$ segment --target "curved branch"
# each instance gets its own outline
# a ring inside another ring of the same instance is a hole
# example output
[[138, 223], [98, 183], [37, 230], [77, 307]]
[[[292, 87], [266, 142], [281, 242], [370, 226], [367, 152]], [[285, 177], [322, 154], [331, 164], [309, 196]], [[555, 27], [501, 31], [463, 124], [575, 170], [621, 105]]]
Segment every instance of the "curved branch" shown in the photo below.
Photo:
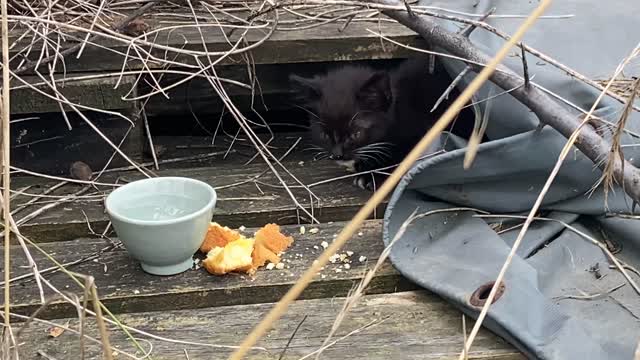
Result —
[[[522, 79], [515, 72], [501, 64], [489, 78], [494, 84], [506, 90], [516, 88], [510, 92], [513, 97], [533, 111], [541, 122], [552, 127], [568, 139], [580, 126], [580, 119], [571, 113], [535, 86], [522, 86]], [[426, 16], [409, 16], [406, 11], [390, 10], [384, 10], [384, 14], [413, 30], [434, 46], [442, 48], [454, 55], [471, 60], [470, 65], [474, 70], [479, 71], [480, 67], [473, 63], [488, 63], [492, 58], [475, 47], [469, 39], [459, 34], [451, 33]], [[600, 161], [609, 157], [611, 145], [604, 139], [591, 127], [586, 126], [581, 129], [575, 146], [598, 166], [603, 171], [607, 163]], [[616, 157], [609, 160], [614, 162], [609, 167], [618, 183], [623, 184], [623, 189], [636, 203], [640, 203], [640, 170], [627, 161]], [[400, 1], [390, 0], [373, 0], [375, 2], [387, 5], [400, 5]]]

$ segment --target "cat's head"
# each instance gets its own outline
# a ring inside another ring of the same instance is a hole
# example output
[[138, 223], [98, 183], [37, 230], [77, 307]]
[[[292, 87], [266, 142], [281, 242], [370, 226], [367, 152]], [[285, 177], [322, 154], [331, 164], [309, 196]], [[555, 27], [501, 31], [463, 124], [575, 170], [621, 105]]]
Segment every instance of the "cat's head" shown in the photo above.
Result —
[[392, 102], [392, 92], [388, 73], [363, 67], [345, 66], [321, 76], [307, 78], [291, 75], [290, 80], [296, 89], [303, 106], [309, 112], [312, 141], [326, 157], [336, 160], [366, 160], [376, 156], [372, 149], [382, 140], [391, 122], [389, 112]]

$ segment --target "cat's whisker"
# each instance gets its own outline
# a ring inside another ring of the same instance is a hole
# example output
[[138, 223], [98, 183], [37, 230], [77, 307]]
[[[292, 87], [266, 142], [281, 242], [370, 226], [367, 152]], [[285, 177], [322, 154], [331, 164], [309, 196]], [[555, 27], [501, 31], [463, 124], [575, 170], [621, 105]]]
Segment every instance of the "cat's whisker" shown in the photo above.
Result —
[[379, 162], [379, 160], [373, 156], [365, 154], [357, 154], [356, 157], [359, 160], [371, 160], [375, 163]]
[[296, 107], [306, 112], [310, 115], [317, 119], [321, 124], [325, 124], [324, 123], [319, 116], [310, 110], [302, 106], [298, 105], [294, 105], [294, 107]]
[[376, 156], [382, 159], [383, 158], [391, 158], [391, 153], [389, 152], [384, 151], [380, 150], [359, 150], [355, 152], [358, 154], [366, 154], [370, 156]]
[[365, 146], [357, 149], [357, 151], [378, 151], [387, 152], [391, 152], [392, 149], [388, 147], [369, 147]]
[[309, 146], [311, 147], [304, 148], [303, 151], [309, 151], [313, 150], [318, 151], [324, 151], [326, 150], [322, 148], [317, 146]]
[[360, 113], [360, 111], [359, 111], [355, 113], [352, 117], [349, 122], [350, 123], [355, 120], [355, 119]]
[[376, 148], [389, 148], [395, 146], [391, 143], [385, 142], [377, 142], [379, 143], [374, 143], [362, 146], [361, 149]]
[[329, 157], [329, 153], [326, 151], [320, 151], [315, 154], [313, 158], [314, 161], [317, 161], [325, 159]]

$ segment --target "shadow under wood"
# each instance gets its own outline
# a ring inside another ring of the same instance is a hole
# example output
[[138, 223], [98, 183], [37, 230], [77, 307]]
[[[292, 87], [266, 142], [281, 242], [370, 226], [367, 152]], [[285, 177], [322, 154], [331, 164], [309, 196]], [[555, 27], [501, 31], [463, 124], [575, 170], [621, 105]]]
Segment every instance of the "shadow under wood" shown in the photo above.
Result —
[[[67, 117], [72, 128], [68, 128], [62, 113], [45, 113], [15, 117], [11, 126], [11, 164], [16, 167], [49, 175], [68, 176], [71, 163], [81, 161], [87, 163], [95, 172], [105, 166], [115, 151], [101, 136], [75, 113], [68, 113]], [[139, 161], [142, 156], [142, 126], [131, 127], [131, 123], [123, 118], [90, 112], [84, 112], [85, 116], [115, 145], [119, 145], [128, 131], [126, 139], [120, 148], [125, 154], [135, 161]], [[116, 154], [109, 167], [117, 167], [130, 165], [125, 159]], [[128, 114], [124, 113], [129, 118], [133, 118]]]

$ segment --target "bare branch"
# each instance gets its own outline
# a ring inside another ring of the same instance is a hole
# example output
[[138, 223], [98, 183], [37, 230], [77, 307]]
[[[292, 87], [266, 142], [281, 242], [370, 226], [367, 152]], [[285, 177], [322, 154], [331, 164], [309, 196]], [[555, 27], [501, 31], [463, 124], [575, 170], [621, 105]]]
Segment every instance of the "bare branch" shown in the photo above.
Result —
[[[477, 25], [473, 24], [468, 24], [466, 27], [459, 31], [459, 34], [463, 36], [468, 38], [471, 34], [477, 27]], [[480, 18], [476, 21], [481, 22], [485, 20], [496, 11], [496, 7], [492, 7], [491, 9]]]
[[[579, 119], [536, 86], [522, 86], [523, 79], [506, 66], [500, 65], [490, 78], [493, 83], [505, 90], [514, 89], [509, 93], [515, 98], [534, 112], [542, 123], [549, 125], [568, 138], [580, 127]], [[417, 17], [409, 17], [405, 11], [391, 10], [384, 10], [383, 13], [415, 31], [426, 40], [437, 47], [444, 49], [453, 55], [470, 60], [468, 64], [477, 72], [482, 68], [477, 63], [488, 63], [492, 58], [478, 49], [464, 36], [447, 31], [430, 18], [425, 16]], [[592, 127], [586, 126], [581, 129], [575, 146], [597, 165], [600, 169], [604, 170], [605, 164], [599, 160], [608, 157], [611, 146]], [[618, 182], [622, 184], [625, 192], [636, 202], [640, 202], [640, 170], [627, 161], [615, 158], [611, 166], [613, 175]], [[398, 1], [388, 0], [376, 0], [377, 3], [388, 5], [398, 5]]]

